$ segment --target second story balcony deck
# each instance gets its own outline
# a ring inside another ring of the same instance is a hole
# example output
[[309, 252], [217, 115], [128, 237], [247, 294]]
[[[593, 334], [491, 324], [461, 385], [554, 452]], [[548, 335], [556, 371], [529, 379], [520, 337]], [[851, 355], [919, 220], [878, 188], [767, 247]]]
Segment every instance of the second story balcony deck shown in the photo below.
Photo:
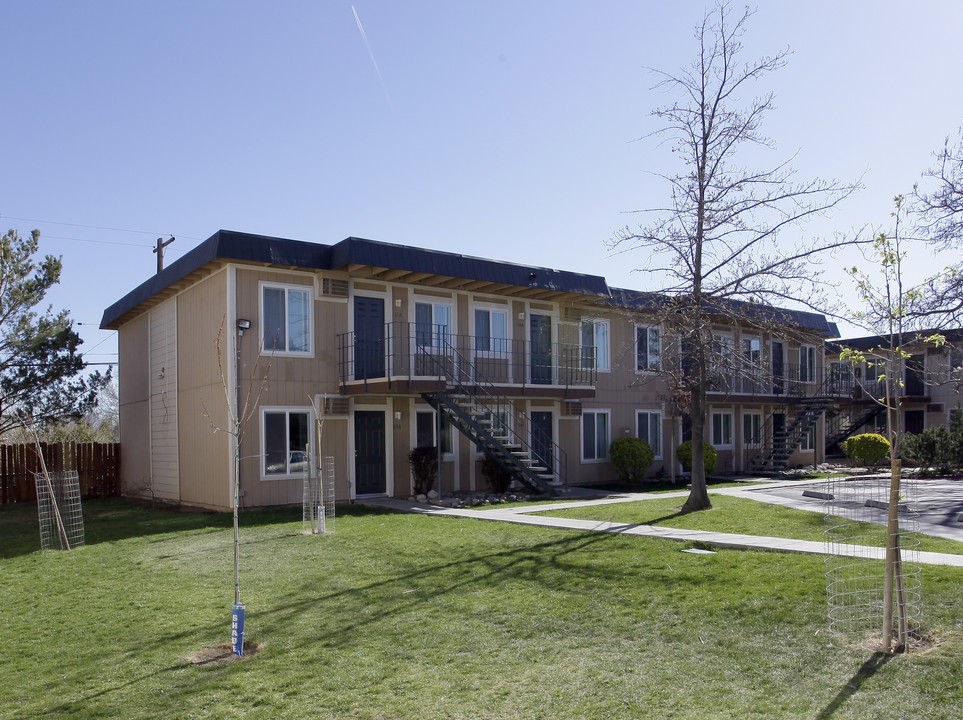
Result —
[[[840, 402], [873, 402], [882, 400], [886, 395], [886, 378], [862, 378], [849, 367], [832, 366], [814, 369], [804, 365], [785, 364], [776, 370], [768, 367], [762, 368], [748, 365], [737, 368], [719, 368], [711, 374], [709, 394], [743, 401], [783, 399], [788, 402], [803, 398], [818, 396]], [[907, 382], [903, 388], [893, 389], [893, 394], [925, 400], [928, 394], [924, 384]]]
[[405, 394], [437, 390], [439, 384], [453, 378], [465, 385], [484, 383], [493, 386], [504, 395], [551, 397], [578, 399], [594, 397], [597, 378], [595, 348], [554, 341], [547, 338], [515, 339], [453, 335], [445, 325], [426, 326], [408, 322], [392, 322], [378, 327], [338, 335], [339, 381], [342, 394], [389, 393]]

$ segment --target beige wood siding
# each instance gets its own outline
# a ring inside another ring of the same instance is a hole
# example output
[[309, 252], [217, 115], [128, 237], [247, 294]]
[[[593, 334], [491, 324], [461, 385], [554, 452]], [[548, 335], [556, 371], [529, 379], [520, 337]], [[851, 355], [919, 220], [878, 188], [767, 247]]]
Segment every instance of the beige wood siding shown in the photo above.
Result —
[[150, 465], [151, 493], [154, 497], [175, 501], [180, 499], [178, 463], [178, 419], [177, 350], [176, 335], [177, 329], [176, 298], [172, 298], [153, 308], [149, 313], [150, 339]]
[[[311, 413], [313, 423], [312, 399], [319, 395], [337, 395], [339, 387], [337, 335], [347, 331], [350, 304], [341, 298], [328, 298], [316, 294], [316, 275], [306, 272], [285, 272], [238, 267], [236, 275], [236, 317], [252, 320], [252, 329], [242, 338], [240, 379], [243, 397], [251, 387], [252, 403], [256, 398], [259, 407], [302, 409]], [[313, 335], [313, 354], [302, 357], [276, 356], [260, 353], [261, 324], [260, 311], [260, 294], [262, 282], [305, 287], [312, 291]], [[301, 503], [303, 492], [303, 477], [264, 479], [261, 458], [261, 414], [258, 410], [250, 419], [243, 434], [241, 450], [241, 478], [244, 507], [254, 507]], [[325, 420], [321, 454], [335, 457], [336, 496], [339, 501], [348, 500], [348, 424], [345, 418]]]
[[[181, 293], [177, 298], [178, 378], [179, 394], [178, 410], [181, 499], [185, 504], [226, 510], [231, 508], [232, 469], [229, 442], [230, 417], [218, 362], [217, 340], [219, 331], [227, 319], [227, 300], [228, 270], [222, 270]], [[230, 383], [232, 378], [231, 367], [233, 328], [225, 328], [221, 348], [226, 382]], [[215, 426], [226, 432], [215, 432]]]
[[121, 483], [124, 494], [149, 496], [150, 472], [149, 406], [150, 386], [149, 359], [149, 316], [145, 313], [120, 328], [118, 333], [119, 361], [118, 371], [119, 391], [120, 436], [123, 449], [121, 456]]

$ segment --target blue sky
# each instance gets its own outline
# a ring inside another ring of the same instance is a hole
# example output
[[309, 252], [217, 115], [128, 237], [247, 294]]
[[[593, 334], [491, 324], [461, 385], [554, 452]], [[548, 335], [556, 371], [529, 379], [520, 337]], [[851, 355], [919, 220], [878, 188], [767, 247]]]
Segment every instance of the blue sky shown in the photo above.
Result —
[[[332, 244], [350, 235], [606, 276], [611, 285], [657, 290], [658, 279], [633, 271], [645, 258], [611, 254], [605, 244], [619, 227], [638, 221], [630, 212], [665, 202], [666, 186], [655, 175], [678, 170], [664, 147], [646, 135], [659, 127], [649, 112], [670, 99], [652, 88], [657, 78], [647, 67], [673, 72], [695, 58], [694, 27], [706, 3], [633, 1], [471, 2], [368, 1], [180, 2], [0, 0], [2, 114], [0, 118], [0, 227], [42, 231], [42, 249], [64, 257], [64, 282], [50, 298], [55, 307], [67, 307], [79, 325], [91, 363], [116, 360], [116, 334], [97, 329], [103, 309], [155, 272], [155, 238], [176, 236], [167, 253], [170, 262], [221, 228]], [[887, 225], [893, 194], [910, 191], [945, 138], [963, 124], [961, 2], [762, 2], [745, 39], [745, 60], [790, 47], [790, 63], [765, 84], [776, 93], [775, 109], [763, 125], [783, 159], [794, 155], [799, 176], [863, 180], [866, 188], [832, 216], [786, 234], [788, 238]], [[960, 260], [919, 248], [910, 259], [920, 271]], [[834, 278], [849, 258], [832, 262], [824, 271]]]

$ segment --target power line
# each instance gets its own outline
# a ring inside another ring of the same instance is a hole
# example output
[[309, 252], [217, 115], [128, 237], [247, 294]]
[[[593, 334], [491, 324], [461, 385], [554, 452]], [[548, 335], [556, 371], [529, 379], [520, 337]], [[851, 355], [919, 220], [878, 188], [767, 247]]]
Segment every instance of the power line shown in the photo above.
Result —
[[45, 240], [55, 239], [100, 244], [116, 245], [139, 248], [146, 248], [153, 247], [149, 244], [127, 243], [112, 241], [95, 240], [69, 237], [48, 235], [44, 235], [41, 237]]
[[[17, 217], [13, 215], [0, 215], [0, 218], [7, 220], [18, 220], [22, 222], [30, 222], [43, 223], [47, 225], [64, 225], [68, 227], [81, 227], [90, 230], [108, 230], [112, 232], [120, 232], [135, 233], [139, 235], [169, 235], [172, 233], [158, 233], [147, 230], [130, 230], [126, 228], [121, 228], [109, 227], [105, 225], [84, 225], [80, 223], [74, 223], [62, 222], [58, 220], [39, 220], [35, 218], [31, 218]], [[46, 236], [60, 240], [78, 240], [81, 242], [100, 242], [108, 244], [121, 245], [126, 243], [110, 243], [105, 240], [82, 240], [79, 238], [74, 238], [56, 237], [52, 235]], [[204, 238], [195, 237], [191, 235], [185, 235], [181, 233], [177, 233], [178, 236], [188, 240], [204, 240]], [[131, 245], [131, 247], [146, 247], [143, 245]]]
[[[101, 230], [150, 235], [154, 236], [161, 235], [168, 235], [171, 233], [160, 233], [149, 231], [127, 229], [121, 228], [73, 223], [20, 217], [5, 215], [0, 215], [1, 218], [29, 222], [41, 223]], [[200, 238], [179, 234], [182, 238], [194, 240], [204, 240]]]

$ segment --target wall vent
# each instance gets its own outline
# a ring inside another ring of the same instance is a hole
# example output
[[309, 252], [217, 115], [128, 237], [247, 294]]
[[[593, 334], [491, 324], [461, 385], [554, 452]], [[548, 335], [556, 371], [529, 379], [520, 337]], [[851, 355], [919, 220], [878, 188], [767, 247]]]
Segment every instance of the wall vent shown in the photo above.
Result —
[[569, 402], [567, 401], [562, 403], [562, 416], [579, 417], [582, 415], [582, 405], [581, 401], [577, 401]]
[[347, 416], [349, 413], [349, 399], [346, 397], [325, 397], [323, 404], [323, 414], [326, 416]]
[[323, 277], [321, 285], [321, 292], [322, 296], [344, 298], [348, 298], [348, 281], [344, 279], [339, 279]]
[[943, 413], [945, 410], [943, 403], [932, 403], [927, 405], [926, 411], [930, 413]]
[[564, 307], [564, 320], [570, 322], [580, 322], [582, 318], [582, 312], [580, 308], [572, 307]]

